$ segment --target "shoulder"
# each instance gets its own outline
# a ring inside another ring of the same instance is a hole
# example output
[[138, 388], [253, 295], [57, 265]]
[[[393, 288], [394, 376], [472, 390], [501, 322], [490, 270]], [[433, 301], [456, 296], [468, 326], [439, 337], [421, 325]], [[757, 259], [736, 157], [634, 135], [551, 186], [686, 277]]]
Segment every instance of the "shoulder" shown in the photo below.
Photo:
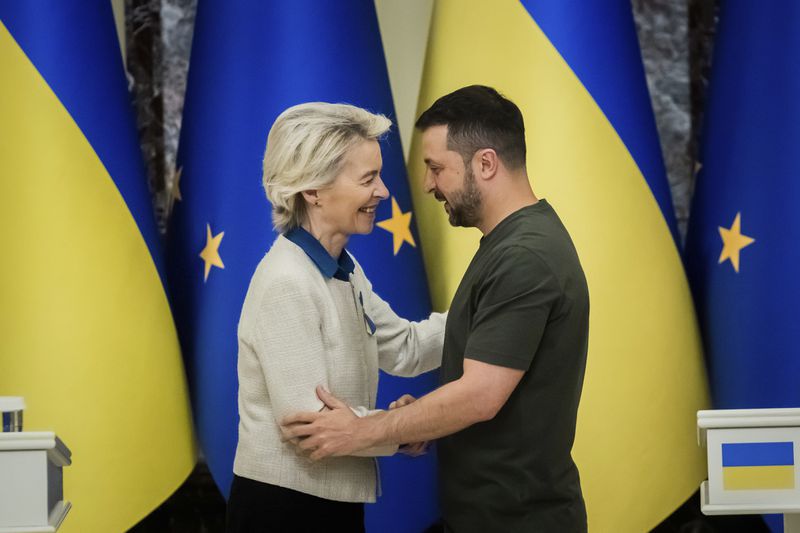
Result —
[[517, 279], [524, 279], [548, 277], [555, 277], [555, 271], [547, 256], [540, 247], [521, 241], [501, 245], [495, 251], [492, 257], [489, 273], [505, 277], [511, 277]]
[[563, 273], [572, 271], [580, 268], [578, 256], [571, 238], [565, 227], [556, 213], [550, 205], [542, 202], [539, 209], [532, 209], [516, 219], [513, 228], [497, 246], [497, 252], [502, 252], [506, 258], [514, 259], [518, 264], [535, 269], [543, 274], [547, 273], [561, 277]]
[[270, 249], [261, 260], [257, 266], [251, 281], [251, 290], [256, 287], [262, 295], [309, 294], [320, 284], [324, 285], [320, 272], [301, 248], [281, 235], [276, 238]]
[[530, 297], [540, 298], [547, 294], [547, 300], [557, 298], [561, 292], [559, 280], [550, 265], [537, 252], [526, 247], [515, 244], [507, 244], [495, 248], [490, 259], [484, 265], [481, 273], [471, 281], [471, 291], [476, 301], [491, 305], [499, 302], [516, 301]]

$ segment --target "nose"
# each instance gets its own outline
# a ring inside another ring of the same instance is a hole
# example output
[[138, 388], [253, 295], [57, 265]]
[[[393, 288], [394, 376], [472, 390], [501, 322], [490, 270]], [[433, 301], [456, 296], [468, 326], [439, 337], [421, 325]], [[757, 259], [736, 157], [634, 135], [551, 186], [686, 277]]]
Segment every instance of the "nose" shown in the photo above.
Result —
[[376, 180], [376, 187], [373, 193], [374, 196], [379, 198], [383, 200], [389, 197], [389, 192], [382, 179], [379, 175]]
[[433, 177], [433, 173], [428, 169], [425, 170], [424, 176], [422, 185], [425, 192], [429, 194], [433, 192], [435, 188]]

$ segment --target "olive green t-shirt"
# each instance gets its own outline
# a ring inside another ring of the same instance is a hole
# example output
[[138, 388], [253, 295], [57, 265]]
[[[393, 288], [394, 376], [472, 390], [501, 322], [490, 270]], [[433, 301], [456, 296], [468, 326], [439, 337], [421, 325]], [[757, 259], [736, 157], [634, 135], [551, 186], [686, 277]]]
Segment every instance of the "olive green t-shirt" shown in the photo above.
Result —
[[571, 455], [587, 353], [589, 314], [589, 300], [586, 280], [571, 238], [553, 209], [544, 199], [511, 214], [484, 237], [457, 290], [448, 315], [440, 376], [443, 384], [461, 378], [464, 358], [525, 371], [521, 381], [494, 419], [474, 425], [438, 441], [441, 501], [446, 532], [585, 532], [586, 516], [577, 469]]

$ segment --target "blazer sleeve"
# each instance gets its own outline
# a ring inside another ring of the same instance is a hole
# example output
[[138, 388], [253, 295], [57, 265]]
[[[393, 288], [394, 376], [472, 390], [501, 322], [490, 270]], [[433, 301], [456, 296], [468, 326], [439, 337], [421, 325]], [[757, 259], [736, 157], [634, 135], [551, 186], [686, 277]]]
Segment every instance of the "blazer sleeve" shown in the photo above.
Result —
[[[276, 281], [269, 284], [260, 299], [255, 322], [254, 349], [260, 364], [277, 424], [287, 415], [303, 411], [321, 411], [325, 405], [316, 395], [316, 386], [321, 385], [329, 390], [321, 314], [307, 285], [290, 278]], [[357, 452], [356, 456], [379, 456], [392, 455], [397, 452], [398, 445], [384, 445]], [[361, 406], [351, 408], [357, 416], [363, 417], [376, 412]]]
[[390, 375], [412, 377], [439, 367], [441, 363], [445, 324], [447, 317], [447, 313], [433, 313], [426, 319], [416, 323], [397, 316], [388, 304], [368, 287], [368, 300], [365, 305], [366, 311], [375, 324], [378, 350], [379, 367]]
[[315, 389], [318, 384], [329, 389], [323, 341], [320, 310], [313, 300], [311, 292], [305, 285], [291, 278], [270, 281], [265, 286], [254, 311], [257, 315], [253, 321], [253, 348], [260, 364], [275, 418], [278, 423], [287, 415], [302, 411], [319, 411], [325, 405], [316, 396]]

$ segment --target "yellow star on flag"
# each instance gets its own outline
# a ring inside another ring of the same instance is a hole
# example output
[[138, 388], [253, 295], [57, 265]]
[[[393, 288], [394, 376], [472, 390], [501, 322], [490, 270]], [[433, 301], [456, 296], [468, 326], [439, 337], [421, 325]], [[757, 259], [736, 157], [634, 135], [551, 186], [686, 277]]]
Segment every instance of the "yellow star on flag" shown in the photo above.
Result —
[[726, 228], [720, 226], [718, 229], [723, 242], [723, 248], [718, 263], [721, 264], [728, 258], [738, 274], [739, 271], [739, 258], [740, 250], [753, 243], [755, 239], [741, 234], [741, 214], [739, 211], [736, 216], [730, 229]]
[[200, 252], [199, 257], [201, 257], [205, 263], [204, 282], [206, 282], [212, 266], [225, 269], [218, 250], [225, 232], [221, 232], [215, 236], [212, 236], [212, 232], [208, 223], [207, 225], [207, 240], [205, 248]]
[[377, 223], [378, 226], [392, 233], [393, 237], [394, 255], [398, 255], [397, 254], [404, 241], [416, 247], [410, 228], [410, 224], [412, 212], [403, 213], [394, 197], [392, 197], [392, 218]]

